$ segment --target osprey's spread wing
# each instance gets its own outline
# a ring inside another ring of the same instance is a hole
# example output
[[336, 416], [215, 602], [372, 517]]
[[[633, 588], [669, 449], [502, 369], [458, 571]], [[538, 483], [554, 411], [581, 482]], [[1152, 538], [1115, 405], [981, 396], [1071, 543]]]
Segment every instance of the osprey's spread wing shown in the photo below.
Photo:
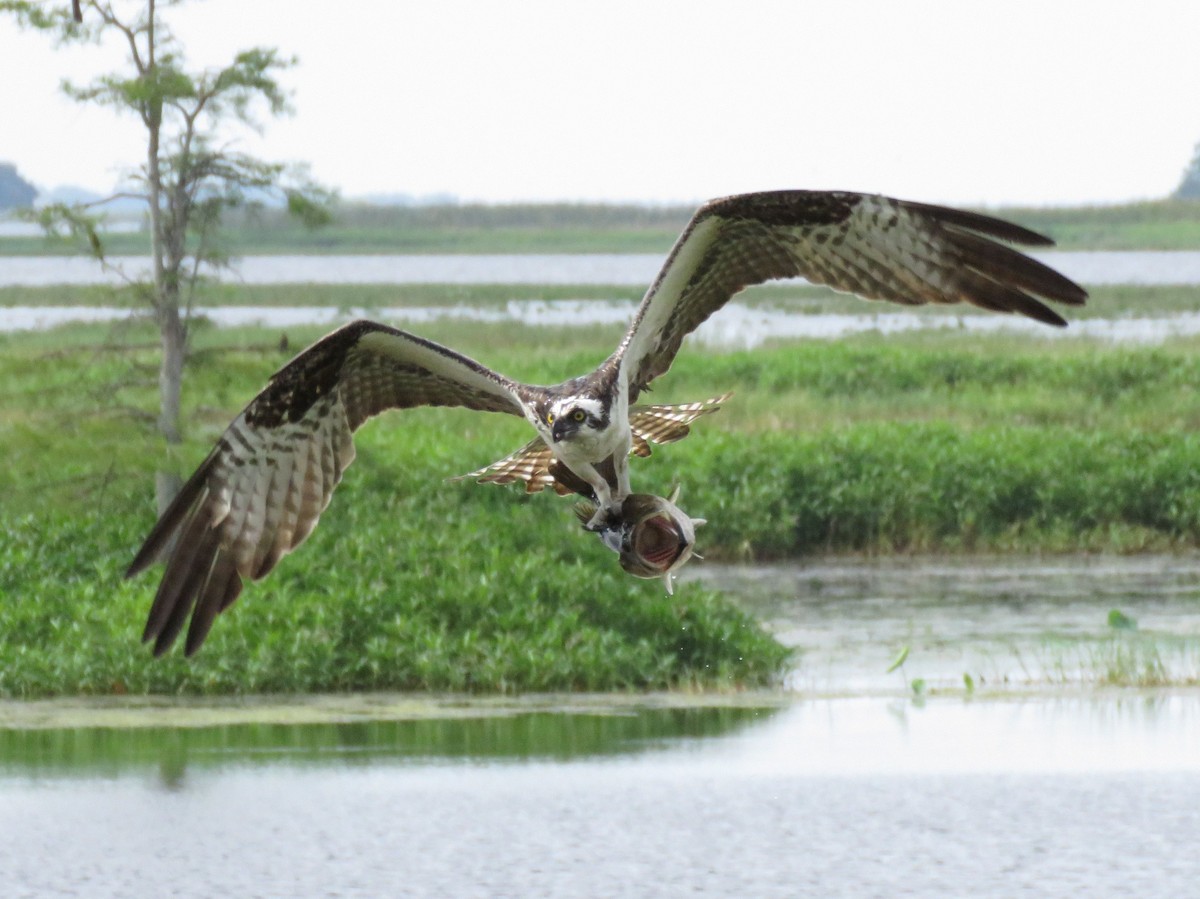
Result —
[[975, 213], [869, 195], [843, 192], [781, 191], [736, 196], [712, 201], [699, 209], [677, 241], [617, 351], [632, 402], [653, 378], [667, 372], [685, 336], [745, 287], [778, 278], [801, 277], [836, 290], [909, 305], [967, 302], [994, 311], [1016, 312], [1053, 325], [1066, 324], [1042, 299], [1077, 305], [1084, 303], [1087, 292], [1066, 277], [1003, 244], [1052, 245], [1048, 238], [1014, 224]]
[[380, 324], [361, 320], [341, 328], [307, 349], [272, 377], [267, 387], [239, 414], [154, 527], [126, 573], [132, 577], [159, 559], [167, 563], [142, 639], [155, 641], [155, 654], [166, 652], [191, 613], [185, 651], [190, 655], [202, 644], [216, 616], [239, 596], [244, 578], [259, 579], [310, 534], [354, 454], [352, 434], [366, 419], [387, 409], [439, 405], [523, 415], [516, 384], [479, 364], [440, 345]]
[[[632, 434], [632, 454], [647, 458], [652, 452], [650, 444], [669, 444], [682, 439], [690, 433], [690, 423], [702, 416], [715, 412], [733, 394], [727, 393], [701, 402], [675, 405], [654, 405], [636, 406], [630, 409], [629, 421]], [[457, 480], [475, 479], [480, 483], [507, 484], [524, 480], [526, 493], [537, 493], [552, 485], [560, 493], [571, 493], [571, 488], [556, 480], [554, 472], [555, 456], [539, 436], [511, 454], [481, 469], [450, 479]]]

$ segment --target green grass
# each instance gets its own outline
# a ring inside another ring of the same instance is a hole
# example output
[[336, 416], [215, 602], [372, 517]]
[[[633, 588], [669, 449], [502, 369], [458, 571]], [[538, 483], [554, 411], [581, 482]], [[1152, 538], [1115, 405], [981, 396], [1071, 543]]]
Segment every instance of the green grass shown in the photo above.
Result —
[[[0, 552], [0, 695], [34, 696], [64, 693], [205, 693], [380, 689], [420, 689], [495, 692], [669, 688], [728, 689], [770, 683], [790, 655], [758, 623], [723, 599], [698, 587], [668, 598], [660, 583], [631, 580], [596, 539], [581, 532], [565, 501], [446, 482], [446, 477], [480, 465], [526, 439], [517, 420], [494, 422], [463, 412], [424, 410], [386, 420], [362, 432], [358, 460], [313, 539], [260, 586], [252, 586], [216, 629], [198, 659], [153, 661], [136, 643], [155, 586], [153, 576], [124, 583], [121, 573], [151, 522], [151, 472], [165, 460], [146, 419], [154, 395], [152, 351], [121, 351], [102, 341], [114, 336], [104, 328], [84, 327], [0, 339], [0, 448], [7, 462], [0, 477], [0, 521], [7, 536]], [[185, 471], [283, 357], [277, 347], [263, 348], [264, 333], [200, 331], [188, 394], [192, 438], [170, 463]], [[150, 331], [134, 324], [119, 331], [120, 339], [150, 346]], [[468, 449], [445, 434], [459, 433], [474, 441]]]
[[[279, 211], [269, 210], [254, 218], [233, 216], [221, 237], [226, 250], [239, 255], [273, 253], [666, 253], [699, 203], [673, 206], [577, 204], [522, 204], [487, 206], [370, 207], [351, 204], [340, 206], [331, 225], [311, 231], [290, 220]], [[1065, 249], [1194, 249], [1200, 246], [1200, 202], [1161, 200], [1101, 206], [1004, 208], [981, 210], [1046, 233]], [[58, 254], [75, 251], [69, 240], [34, 237], [0, 238], [0, 256]], [[107, 252], [114, 255], [146, 253], [146, 235], [124, 233], [106, 237]]]
[[[770, 682], [788, 656], [751, 618], [694, 584], [667, 598], [658, 583], [629, 579], [598, 541], [580, 531], [563, 498], [444, 480], [502, 456], [529, 438], [523, 421], [433, 408], [383, 416], [358, 433], [359, 455], [312, 539], [222, 617], [198, 658], [154, 661], [136, 643], [155, 586], [153, 575], [125, 583], [120, 574], [152, 521], [152, 472], [163, 464], [187, 475], [233, 415], [287, 357], [274, 331], [198, 328], [185, 396], [188, 441], [168, 456], [152, 433], [156, 373], [152, 329], [135, 321], [0, 337], [0, 526], [0, 694], [308, 691], [388, 688], [487, 691], [736, 687]], [[1158, 550], [1200, 545], [1200, 358], [1195, 340], [1148, 347], [936, 333], [790, 344], [752, 352], [685, 352], [651, 397], [656, 402], [697, 400], [733, 388], [735, 397], [686, 441], [634, 462], [634, 489], [664, 494], [679, 481], [684, 509], [711, 522], [700, 533], [700, 550], [709, 559], [776, 559], [831, 552]], [[517, 378], [550, 384], [595, 366], [622, 328], [543, 329], [439, 321], [419, 330]], [[363, 305], [360, 288], [328, 289], [333, 305]], [[310, 328], [290, 331], [292, 352], [321, 333]]]
[[1047, 638], [1031, 655], [1029, 665], [1050, 685], [1086, 684], [1103, 687], [1157, 688], [1162, 687], [1192, 687], [1200, 684], [1200, 651], [1192, 634], [1136, 632], [1110, 634], [1100, 639]]
[[1194, 250], [1200, 248], [1200, 202], [1184, 200], [1154, 200], [1102, 206], [1005, 208], [990, 211], [1052, 236], [1062, 248], [1102, 250], [1137, 249]]
[[[770, 559], [822, 552], [1072, 551], [1076, 550], [1131, 551], [1195, 546], [1200, 533], [1200, 439], [1180, 432], [1153, 434], [1100, 431], [1084, 433], [1044, 427], [981, 426], [965, 432], [947, 423], [866, 424], [812, 435], [760, 434], [753, 453], [740, 452], [744, 437], [716, 435], [689, 472], [688, 483], [703, 485], [688, 492], [688, 505], [714, 522], [704, 539], [713, 543], [708, 557]], [[733, 467], [737, 480], [710, 487], [711, 479]]]
[[249, 588], [192, 662], [176, 653], [156, 662], [136, 642], [153, 589], [152, 578], [122, 582], [121, 571], [149, 520], [145, 504], [129, 496], [105, 496], [98, 511], [3, 517], [8, 538], [0, 555], [0, 628], [0, 695], [28, 696], [60, 694], [295, 692], [365, 689], [419, 689], [500, 692], [582, 689], [725, 688], [770, 681], [787, 655], [755, 622], [711, 593], [694, 589], [672, 601], [655, 586], [629, 580], [595, 542], [584, 543], [565, 517], [514, 502], [501, 516], [494, 502], [469, 503], [437, 490], [423, 498], [406, 495], [368, 459], [357, 484], [346, 484], [338, 504], [304, 550], [283, 563], [266, 584]]
[[[514, 300], [640, 300], [645, 288], [598, 285], [456, 285], [452, 284], [364, 285], [293, 284], [263, 285], [213, 283], [203, 285], [198, 289], [197, 304], [201, 306], [334, 307], [371, 309], [393, 307], [462, 306], [499, 306]], [[113, 306], [121, 308], [141, 308], [138, 300], [125, 289], [99, 285], [57, 285], [52, 287], [0, 286], [0, 308], [22, 306]], [[805, 303], [812, 288], [797, 288], [800, 292], [798, 302]], [[792, 301], [791, 293], [783, 295], [785, 301]]]

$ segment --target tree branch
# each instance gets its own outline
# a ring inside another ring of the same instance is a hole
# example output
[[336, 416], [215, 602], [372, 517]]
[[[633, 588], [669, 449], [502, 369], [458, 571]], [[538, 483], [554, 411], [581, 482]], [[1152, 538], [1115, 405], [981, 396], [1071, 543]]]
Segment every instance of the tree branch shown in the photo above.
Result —
[[[256, 113], [264, 106], [273, 117], [290, 112], [289, 96], [276, 77], [296, 62], [273, 48], [254, 48], [240, 52], [225, 67], [187, 71], [182, 51], [158, 12], [174, 0], [140, 0], [127, 6], [108, 0], [0, 0], [0, 15], [11, 13], [23, 25], [51, 33], [59, 42], [96, 40], [113, 33], [128, 47], [128, 58], [118, 72], [102, 75], [86, 85], [63, 84], [67, 94], [78, 101], [101, 104], [138, 115], [145, 130], [144, 159], [133, 175], [136, 188], [72, 209], [64, 207], [41, 211], [49, 227], [64, 229], [80, 240], [108, 272], [112, 272], [157, 314], [163, 361], [159, 372], [160, 430], [169, 443], [178, 440], [179, 391], [187, 348], [187, 326], [195, 308], [204, 274], [225, 264], [218, 245], [221, 218], [227, 210], [259, 203], [260, 190], [282, 192], [290, 212], [311, 226], [329, 218], [327, 205], [333, 194], [317, 186], [298, 170], [243, 154], [220, 131], [231, 120], [259, 131]], [[107, 258], [95, 215], [89, 213], [122, 196], [148, 204], [153, 281], [137, 280]]]

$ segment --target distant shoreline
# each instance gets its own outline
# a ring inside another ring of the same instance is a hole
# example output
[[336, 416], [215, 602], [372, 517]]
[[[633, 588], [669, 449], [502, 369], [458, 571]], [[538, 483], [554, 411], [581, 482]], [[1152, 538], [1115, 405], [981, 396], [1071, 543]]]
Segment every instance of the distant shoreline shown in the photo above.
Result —
[[[520, 253], [666, 253], [696, 207], [568, 203], [483, 205], [378, 206], [346, 203], [336, 208], [334, 224], [314, 230], [303, 227], [275, 208], [232, 216], [223, 232], [226, 251], [233, 255], [288, 253], [319, 254]], [[1200, 201], [1158, 200], [1104, 206], [985, 208], [983, 212], [1020, 223], [1052, 237], [1060, 248], [1077, 250], [1200, 249]], [[0, 257], [24, 255], [70, 255], [81, 250], [71, 240], [29, 236], [0, 236]], [[116, 255], [145, 253], [146, 234], [128, 231], [128, 217], [107, 238], [107, 252]]]

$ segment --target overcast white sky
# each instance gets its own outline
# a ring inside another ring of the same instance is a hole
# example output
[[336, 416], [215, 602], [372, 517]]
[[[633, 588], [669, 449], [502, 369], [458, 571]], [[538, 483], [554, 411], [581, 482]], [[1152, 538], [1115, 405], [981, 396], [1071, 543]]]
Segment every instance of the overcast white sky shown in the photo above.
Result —
[[[962, 204], [1105, 202], [1160, 196], [1173, 189], [1200, 135], [1200, 2], [966, 0], [777, 2], [501, 0], [321, 0], [206, 0], [167, 13], [195, 63], [215, 64], [252, 45], [276, 46], [301, 60], [284, 79], [294, 92], [295, 116], [269, 123], [263, 139], [250, 135], [242, 145], [273, 160], [310, 162], [314, 176], [350, 196], [371, 192], [450, 192], [468, 200], [583, 199], [690, 201], [741, 191], [789, 187], [835, 187]], [[71, 103], [58, 92], [62, 76], [81, 81], [123, 63], [123, 48], [53, 47], [47, 37], [0, 22], [0, 156], [41, 187], [68, 183], [105, 191], [142, 152], [133, 120]]]

